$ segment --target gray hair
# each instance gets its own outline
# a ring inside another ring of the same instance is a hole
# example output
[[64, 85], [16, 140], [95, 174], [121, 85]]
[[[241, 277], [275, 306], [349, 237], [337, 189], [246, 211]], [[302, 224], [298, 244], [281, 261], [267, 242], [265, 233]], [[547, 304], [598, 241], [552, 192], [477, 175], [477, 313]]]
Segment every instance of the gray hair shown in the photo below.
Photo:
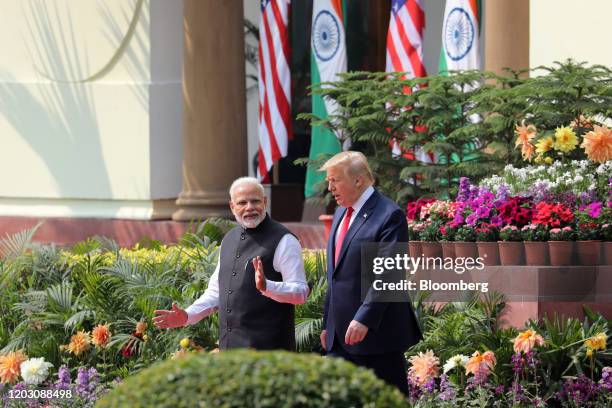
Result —
[[234, 181], [231, 185], [229, 190], [230, 198], [232, 198], [235, 191], [238, 188], [245, 185], [254, 185], [258, 187], [262, 195], [265, 195], [264, 187], [259, 180], [253, 177], [240, 177]]

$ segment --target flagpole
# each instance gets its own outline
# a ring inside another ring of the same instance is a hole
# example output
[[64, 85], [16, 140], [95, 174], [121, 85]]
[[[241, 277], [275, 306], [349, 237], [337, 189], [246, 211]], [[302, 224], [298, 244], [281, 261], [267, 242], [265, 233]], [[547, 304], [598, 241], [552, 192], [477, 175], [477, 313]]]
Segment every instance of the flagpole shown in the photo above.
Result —
[[273, 185], [277, 185], [279, 182], [279, 162], [277, 161], [273, 166], [273, 172], [272, 183]]

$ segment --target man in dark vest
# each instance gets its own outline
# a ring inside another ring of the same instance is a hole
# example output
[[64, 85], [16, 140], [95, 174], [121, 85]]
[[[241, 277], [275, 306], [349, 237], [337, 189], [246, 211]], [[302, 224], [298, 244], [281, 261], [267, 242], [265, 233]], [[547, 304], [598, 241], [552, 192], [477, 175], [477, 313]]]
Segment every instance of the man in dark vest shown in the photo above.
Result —
[[227, 233], [221, 244], [219, 261], [204, 294], [191, 305], [184, 310], [173, 304], [171, 310], [156, 310], [153, 321], [158, 328], [176, 328], [195, 323], [218, 310], [220, 330], [219, 346], [221, 350], [234, 348], [273, 349], [295, 350], [294, 305], [305, 303], [309, 290], [306, 282], [300, 242], [284, 226], [270, 218], [265, 211], [267, 202], [263, 187], [256, 178], [244, 177], [235, 180], [230, 189], [230, 207], [239, 225]]

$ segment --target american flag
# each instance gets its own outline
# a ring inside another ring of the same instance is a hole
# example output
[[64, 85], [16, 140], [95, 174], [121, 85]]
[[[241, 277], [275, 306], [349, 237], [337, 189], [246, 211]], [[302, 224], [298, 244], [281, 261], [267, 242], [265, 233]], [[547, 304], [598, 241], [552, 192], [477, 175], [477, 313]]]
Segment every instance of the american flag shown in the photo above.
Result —
[[287, 155], [288, 141], [292, 139], [291, 115], [291, 81], [289, 65], [290, 49], [288, 25], [290, 6], [290, 0], [261, 0], [261, 8], [259, 50], [258, 84], [259, 88], [259, 112], [258, 129], [259, 141], [257, 177], [261, 180], [266, 178], [271, 167], [278, 159]]
[[423, 61], [422, 53], [423, 33], [425, 25], [425, 16], [422, 4], [424, 0], [393, 0], [387, 40], [386, 68], [386, 72], [406, 72], [408, 78], [417, 77], [422, 77], [427, 75]]
[[[425, 23], [425, 16], [422, 4], [424, 0], [393, 0], [387, 38], [386, 72], [406, 72], [405, 78], [422, 77], [427, 75], [423, 61], [422, 48]], [[401, 155], [410, 159], [414, 158], [413, 152], [403, 152], [394, 137], [391, 142], [392, 152], [395, 157]], [[425, 162], [431, 162], [432, 156], [417, 148], [416, 158]], [[405, 92], [412, 92], [408, 87]]]

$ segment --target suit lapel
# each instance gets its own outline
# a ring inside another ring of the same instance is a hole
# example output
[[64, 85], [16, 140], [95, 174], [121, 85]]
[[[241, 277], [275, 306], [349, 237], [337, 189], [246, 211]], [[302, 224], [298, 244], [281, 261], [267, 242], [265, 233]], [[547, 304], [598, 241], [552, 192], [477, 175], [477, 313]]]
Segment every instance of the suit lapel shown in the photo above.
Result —
[[[378, 192], [375, 190], [371, 196], [366, 202], [360, 210], [355, 219], [352, 223], [343, 241], [341, 250], [336, 267], [341, 263], [344, 256], [350, 243], [364, 223], [368, 220], [371, 216], [372, 211], [376, 204], [378, 200]], [[343, 213], [343, 216], [346, 211], [346, 209]]]

